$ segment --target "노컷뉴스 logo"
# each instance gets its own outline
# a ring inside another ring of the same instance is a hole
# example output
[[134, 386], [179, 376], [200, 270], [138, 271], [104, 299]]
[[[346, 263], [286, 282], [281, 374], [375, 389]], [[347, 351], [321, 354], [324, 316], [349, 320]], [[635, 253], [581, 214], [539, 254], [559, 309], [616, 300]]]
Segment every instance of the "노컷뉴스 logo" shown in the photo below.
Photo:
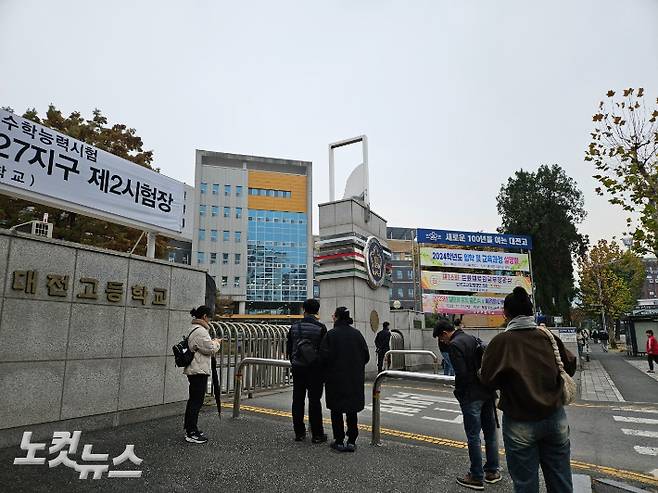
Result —
[[92, 453], [93, 444], [84, 444], [79, 459], [74, 460], [69, 456], [77, 453], [82, 431], [68, 432], [54, 432], [51, 444], [46, 453], [47, 444], [31, 442], [32, 432], [27, 431], [23, 433], [20, 449], [27, 452], [26, 457], [18, 457], [14, 459], [13, 465], [45, 465], [48, 456], [56, 456], [47, 461], [49, 469], [63, 464], [79, 473], [78, 479], [89, 479], [89, 475], [93, 474], [92, 479], [101, 479], [105, 472], [108, 478], [139, 478], [142, 474], [142, 470], [110, 470], [110, 465], [119, 466], [128, 460], [137, 467], [144, 461], [135, 455], [134, 445], [126, 445], [125, 450], [120, 455], [109, 460], [109, 453]]
[[369, 285], [374, 289], [379, 288], [383, 284], [385, 277], [385, 257], [383, 247], [377, 238], [373, 236], [370, 236], [367, 241], [364, 250], [364, 254]]

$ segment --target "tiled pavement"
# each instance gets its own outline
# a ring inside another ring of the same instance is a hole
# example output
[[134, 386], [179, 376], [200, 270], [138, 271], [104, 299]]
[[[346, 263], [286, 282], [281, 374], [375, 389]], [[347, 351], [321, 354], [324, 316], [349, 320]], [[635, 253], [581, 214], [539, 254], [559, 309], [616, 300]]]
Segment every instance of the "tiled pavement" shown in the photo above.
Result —
[[582, 400], [593, 401], [624, 402], [625, 400], [615, 385], [610, 376], [598, 360], [592, 360], [584, 364], [586, 365], [580, 373], [580, 396]]

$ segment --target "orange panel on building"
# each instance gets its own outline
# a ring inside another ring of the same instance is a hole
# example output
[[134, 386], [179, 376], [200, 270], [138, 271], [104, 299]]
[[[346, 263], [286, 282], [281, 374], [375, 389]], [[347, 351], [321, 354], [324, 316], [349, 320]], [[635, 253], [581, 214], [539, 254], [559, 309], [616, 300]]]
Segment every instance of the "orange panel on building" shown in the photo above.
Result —
[[307, 177], [304, 175], [297, 175], [285, 173], [258, 171], [248, 171], [248, 187], [269, 190], [291, 191], [291, 198], [248, 195], [248, 208], [252, 209], [276, 211], [291, 212], [307, 212]]

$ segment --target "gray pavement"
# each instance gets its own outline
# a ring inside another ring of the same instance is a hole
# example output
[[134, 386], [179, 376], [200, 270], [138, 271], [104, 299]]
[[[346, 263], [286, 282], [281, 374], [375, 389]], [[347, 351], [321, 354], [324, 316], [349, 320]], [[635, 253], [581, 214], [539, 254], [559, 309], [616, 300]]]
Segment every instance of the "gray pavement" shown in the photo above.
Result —
[[[13, 466], [13, 459], [20, 455], [18, 447], [0, 450], [0, 483], [12, 492], [97, 491], [156, 491], [298, 492], [316, 491], [329, 492], [437, 492], [463, 490], [454, 483], [455, 475], [465, 472], [468, 461], [467, 451], [417, 445], [390, 440], [382, 447], [369, 446], [369, 434], [364, 432], [358, 442], [359, 448], [355, 454], [332, 452], [326, 444], [313, 445], [308, 442], [294, 443], [289, 418], [259, 415], [246, 411], [238, 421], [224, 416], [220, 422], [215, 412], [207, 411], [201, 416], [200, 425], [212, 440], [204, 445], [187, 444], [182, 440], [181, 417], [163, 419], [115, 429], [83, 433], [80, 444], [93, 444], [93, 453], [110, 453], [111, 458], [122, 452], [126, 444], [135, 444], [135, 453], [144, 460], [139, 467], [131, 465], [128, 469], [143, 471], [142, 477], [137, 479], [108, 478], [80, 480], [77, 472], [62, 465], [52, 469], [45, 465]], [[486, 486], [489, 492], [508, 492], [513, 488], [506, 473], [501, 483]]]

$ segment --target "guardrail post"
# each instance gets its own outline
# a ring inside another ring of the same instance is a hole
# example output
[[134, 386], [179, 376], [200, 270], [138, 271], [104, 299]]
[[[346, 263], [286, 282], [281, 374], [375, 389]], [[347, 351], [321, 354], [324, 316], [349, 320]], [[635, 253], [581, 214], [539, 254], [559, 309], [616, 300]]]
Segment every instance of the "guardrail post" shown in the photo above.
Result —
[[381, 445], [381, 419], [380, 414], [381, 386], [384, 379], [389, 378], [404, 380], [431, 382], [437, 382], [446, 385], [454, 384], [455, 377], [451, 376], [423, 373], [388, 370], [385, 370], [377, 375], [373, 384], [372, 417], [372, 435], [371, 445], [376, 446]]
[[243, 358], [237, 366], [234, 382], [233, 418], [238, 418], [240, 414], [240, 403], [242, 387], [242, 381], [244, 368], [248, 365], [261, 365], [265, 367], [272, 366], [290, 368], [291, 364], [289, 360], [284, 360], [265, 358], [247, 357], [249, 358]]

